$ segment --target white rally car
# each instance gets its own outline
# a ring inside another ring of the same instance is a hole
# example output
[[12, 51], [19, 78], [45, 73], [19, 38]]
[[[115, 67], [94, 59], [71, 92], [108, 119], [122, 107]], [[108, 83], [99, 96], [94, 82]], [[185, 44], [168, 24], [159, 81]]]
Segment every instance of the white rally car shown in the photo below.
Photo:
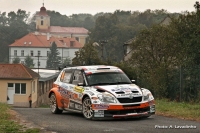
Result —
[[108, 66], [100, 65], [98, 66], [80, 66], [64, 68], [60, 73], [57, 79], [54, 83], [53, 88], [49, 92], [50, 106], [51, 112], [55, 114], [62, 113], [63, 110], [77, 112], [82, 114], [87, 119], [121, 118], [144, 117], [148, 117], [155, 113], [155, 103], [154, 98], [150, 91], [146, 89], [140, 87], [132, 82], [120, 68], [113, 66]]

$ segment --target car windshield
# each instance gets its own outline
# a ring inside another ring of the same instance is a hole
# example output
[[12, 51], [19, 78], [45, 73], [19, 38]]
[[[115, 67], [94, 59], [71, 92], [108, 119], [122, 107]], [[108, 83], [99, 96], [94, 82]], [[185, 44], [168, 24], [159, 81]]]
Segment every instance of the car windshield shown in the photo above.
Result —
[[95, 73], [87, 75], [86, 76], [87, 82], [88, 80], [88, 85], [92, 86], [93, 85], [108, 85], [123, 84], [131, 84], [131, 83], [130, 79], [123, 73], [121, 72], [103, 72], [99, 73]]

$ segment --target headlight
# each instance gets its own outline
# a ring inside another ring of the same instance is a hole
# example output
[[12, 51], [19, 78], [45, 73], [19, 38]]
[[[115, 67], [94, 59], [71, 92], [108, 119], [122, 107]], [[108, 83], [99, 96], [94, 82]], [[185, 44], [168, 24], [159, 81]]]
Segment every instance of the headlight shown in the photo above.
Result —
[[144, 92], [143, 90], [143, 98], [144, 96], [143, 100], [145, 101], [149, 101], [153, 99], [154, 99], [153, 96], [150, 91], [145, 90]]
[[99, 100], [106, 103], [117, 103], [116, 99], [115, 98], [112, 94], [105, 92], [106, 93], [102, 93], [97, 95]]
[[147, 95], [144, 95], [144, 101], [149, 100], [149, 94], [145, 94]]

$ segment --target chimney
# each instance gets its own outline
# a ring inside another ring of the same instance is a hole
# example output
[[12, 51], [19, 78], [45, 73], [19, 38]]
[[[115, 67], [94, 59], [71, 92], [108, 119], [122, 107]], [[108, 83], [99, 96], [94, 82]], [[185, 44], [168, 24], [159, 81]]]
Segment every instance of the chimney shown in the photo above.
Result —
[[51, 36], [48, 32], [47, 35], [47, 40], [49, 40]]

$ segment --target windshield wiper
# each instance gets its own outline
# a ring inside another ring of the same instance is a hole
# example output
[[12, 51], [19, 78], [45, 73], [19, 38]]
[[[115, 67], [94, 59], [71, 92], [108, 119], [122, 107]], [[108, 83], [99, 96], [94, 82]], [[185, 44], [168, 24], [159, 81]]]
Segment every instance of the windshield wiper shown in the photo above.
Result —
[[110, 83], [110, 85], [121, 84], [132, 84], [129, 82], [113, 82], [115, 83]]
[[97, 83], [93, 84], [90, 84], [90, 86], [99, 85], [110, 85], [110, 83]]

